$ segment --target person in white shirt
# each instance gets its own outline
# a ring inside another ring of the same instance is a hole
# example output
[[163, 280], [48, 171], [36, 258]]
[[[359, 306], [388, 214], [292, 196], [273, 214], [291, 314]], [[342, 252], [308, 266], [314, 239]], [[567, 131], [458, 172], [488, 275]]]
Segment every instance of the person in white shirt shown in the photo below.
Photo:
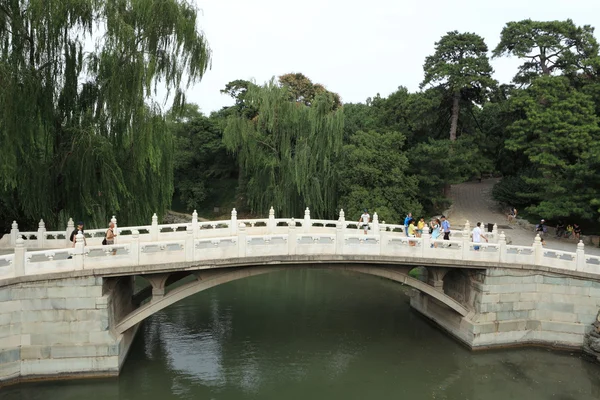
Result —
[[366, 235], [369, 228], [370, 216], [367, 209], [364, 209], [364, 211], [359, 220], [359, 226], [363, 227], [364, 233]]
[[[480, 227], [481, 226], [481, 222], [477, 222], [477, 226], [472, 230], [472, 238], [474, 243], [479, 243], [481, 242], [481, 238], [485, 239], [486, 243], [488, 241], [487, 237], [482, 234], [482, 231]], [[481, 248], [477, 245], [474, 245], [474, 250], [477, 251]]]

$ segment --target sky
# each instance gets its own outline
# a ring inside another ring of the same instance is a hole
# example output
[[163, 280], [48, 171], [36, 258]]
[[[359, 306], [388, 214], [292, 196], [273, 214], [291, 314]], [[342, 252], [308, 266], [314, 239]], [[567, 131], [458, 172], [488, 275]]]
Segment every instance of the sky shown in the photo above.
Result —
[[[507, 22], [526, 19], [541, 20], [559, 20], [572, 19], [576, 25], [592, 25], [600, 31], [600, 0], [433, 0], [425, 1], [403, 0], [303, 0], [299, 1], [279, 0], [191, 0], [199, 9], [199, 27], [205, 34], [212, 51], [212, 65], [201, 81], [187, 90], [187, 101], [198, 104], [205, 115], [232, 103], [231, 98], [219, 92], [228, 82], [238, 79], [254, 80], [260, 84], [285, 73], [302, 72], [314, 82], [323, 84], [328, 90], [339, 93], [343, 102], [362, 102], [378, 93], [385, 97], [401, 86], [417, 92], [423, 77], [423, 64], [426, 57], [434, 53], [435, 42], [449, 31], [474, 32], [483, 37], [491, 51], [499, 42], [501, 30]], [[514, 58], [492, 59], [495, 78], [502, 83], [510, 82], [520, 61]]]

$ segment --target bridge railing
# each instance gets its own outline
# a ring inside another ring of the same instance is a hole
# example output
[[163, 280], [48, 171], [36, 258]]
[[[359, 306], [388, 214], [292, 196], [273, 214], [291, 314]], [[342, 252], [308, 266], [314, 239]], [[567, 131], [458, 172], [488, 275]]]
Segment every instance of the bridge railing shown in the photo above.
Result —
[[[293, 219], [289, 219], [285, 227], [268, 220], [265, 227], [256, 220], [236, 223], [234, 234], [210, 237], [197, 237], [192, 225], [185, 225], [185, 230], [171, 229], [170, 239], [150, 241], [143, 238], [151, 233], [141, 234], [134, 228], [128, 236], [129, 242], [106, 246], [85, 244], [82, 233], [77, 234], [75, 247], [47, 250], [27, 251], [24, 238], [17, 238], [14, 254], [0, 256], [0, 280], [17, 277], [89, 269], [109, 271], [114, 268], [135, 266], [142, 270], [144, 266], [187, 262], [208, 263], [225, 259], [246, 259], [256, 257], [253, 262], [262, 263], [260, 257], [298, 255], [345, 255], [384, 256], [394, 258], [402, 258], [405, 262], [418, 264], [424, 260], [448, 260], [470, 262], [474, 266], [513, 264], [532, 267], [550, 267], [572, 271], [579, 271], [600, 275], [600, 257], [585, 255], [583, 242], [579, 243], [575, 253], [544, 249], [538, 236], [532, 246], [519, 246], [507, 245], [504, 233], [500, 234], [498, 243], [472, 243], [469, 235], [454, 235], [451, 240], [432, 240], [427, 231], [417, 238], [375, 226], [366, 235], [345, 221], [342, 214], [335, 228], [323, 226], [319, 231], [310, 223], [299, 224]], [[226, 228], [212, 228], [212, 230], [233, 229], [231, 225]]]

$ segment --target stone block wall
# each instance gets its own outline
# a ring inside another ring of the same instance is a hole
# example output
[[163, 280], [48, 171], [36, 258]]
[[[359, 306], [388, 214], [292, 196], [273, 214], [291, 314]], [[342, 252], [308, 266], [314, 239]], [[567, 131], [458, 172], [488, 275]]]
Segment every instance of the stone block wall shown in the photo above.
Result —
[[583, 348], [586, 337], [592, 330], [600, 308], [600, 282], [529, 270], [501, 269], [490, 269], [483, 271], [451, 271], [444, 279], [444, 291], [472, 311], [467, 317], [462, 318], [439, 302], [420, 293], [415, 293], [411, 300], [411, 306], [473, 349], [493, 347], [532, 344], [539, 344], [562, 348]]
[[569, 347], [582, 348], [584, 336], [591, 328], [600, 307], [600, 282], [524, 270], [491, 269], [486, 272], [485, 281], [480, 284], [475, 307], [476, 314], [473, 320], [473, 347], [479, 347], [531, 343], [541, 343], [559, 347]]
[[[17, 379], [64, 375], [117, 375], [135, 331], [129, 334], [130, 338], [119, 337], [111, 332], [111, 321], [114, 317], [114, 298], [118, 297], [120, 305], [124, 304], [127, 292], [119, 296], [114, 296], [115, 290], [107, 290], [101, 277], [85, 277], [43, 281], [17, 284], [0, 288], [0, 383]], [[122, 290], [127, 284], [118, 287]]]

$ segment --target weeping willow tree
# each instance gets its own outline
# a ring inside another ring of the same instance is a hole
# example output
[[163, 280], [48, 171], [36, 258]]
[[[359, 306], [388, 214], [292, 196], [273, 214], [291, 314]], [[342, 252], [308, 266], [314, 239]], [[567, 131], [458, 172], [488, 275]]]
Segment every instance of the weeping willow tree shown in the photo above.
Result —
[[310, 106], [290, 99], [289, 87], [277, 85], [274, 79], [263, 86], [253, 85], [249, 86], [244, 99], [247, 106], [254, 107], [258, 113], [251, 119], [241, 116], [232, 116], [228, 119], [223, 138], [226, 147], [237, 154], [241, 171], [247, 179], [246, 188], [246, 201], [252, 212], [265, 214], [272, 205], [282, 215], [289, 216], [293, 215], [300, 216], [304, 207], [309, 206], [315, 216], [334, 215], [336, 203], [336, 174], [333, 165], [333, 159], [341, 149], [343, 129], [343, 109], [335, 109], [334, 97], [324, 92], [315, 96]]
[[103, 226], [111, 214], [117, 214], [121, 223], [146, 223], [154, 212], [162, 212], [169, 206], [173, 189], [173, 139], [167, 130], [160, 106], [152, 99], [160, 86], [176, 108], [184, 104], [184, 89], [201, 78], [209, 65], [210, 51], [203, 34], [197, 29], [197, 9], [184, 0], [0, 0], [0, 188], [0, 213], [4, 219], [35, 220], [42, 218], [58, 226], [70, 216]]

